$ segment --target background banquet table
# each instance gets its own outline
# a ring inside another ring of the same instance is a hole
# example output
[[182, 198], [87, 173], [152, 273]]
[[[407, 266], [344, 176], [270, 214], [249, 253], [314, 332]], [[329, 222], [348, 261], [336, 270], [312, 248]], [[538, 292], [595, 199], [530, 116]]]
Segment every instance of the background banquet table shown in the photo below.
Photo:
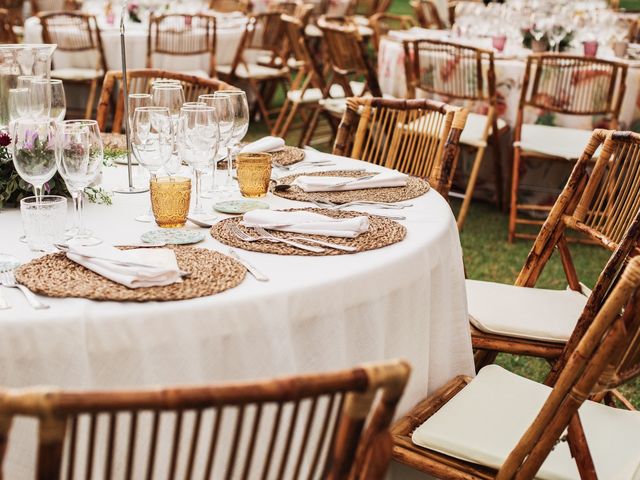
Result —
[[[237, 287], [214, 296], [185, 301], [141, 304], [43, 298], [52, 308], [42, 311], [31, 310], [17, 292], [3, 289], [14, 309], [0, 311], [0, 386], [26, 387], [40, 384], [96, 388], [135, 387], [240, 380], [349, 367], [361, 362], [404, 357], [414, 366], [412, 376], [398, 413], [406, 412], [409, 407], [457, 374], [473, 374], [473, 362], [468, 327], [462, 255], [454, 217], [446, 201], [432, 189], [403, 211], [408, 234], [402, 242], [382, 249], [350, 255], [322, 257], [281, 256], [238, 251], [272, 280], [263, 284], [249, 276]], [[139, 242], [139, 235], [152, 226], [134, 221], [134, 217], [149, 207], [149, 194], [115, 196], [113, 206], [87, 205], [85, 216], [88, 226], [108, 243]], [[8, 454], [7, 478], [25, 478], [34, 450], [34, 426], [23, 420]], [[26, 261], [35, 256], [18, 238], [21, 233], [19, 210], [5, 210], [0, 213], [0, 229], [3, 233], [0, 249]], [[113, 166], [103, 173], [104, 185], [112, 186], [126, 182], [126, 168]], [[336, 168], [383, 168], [336, 156]], [[265, 200], [274, 208], [309, 205], [269, 195]], [[200, 246], [225, 252], [229, 249], [208, 236]], [[328, 155], [308, 151], [310, 157]]]

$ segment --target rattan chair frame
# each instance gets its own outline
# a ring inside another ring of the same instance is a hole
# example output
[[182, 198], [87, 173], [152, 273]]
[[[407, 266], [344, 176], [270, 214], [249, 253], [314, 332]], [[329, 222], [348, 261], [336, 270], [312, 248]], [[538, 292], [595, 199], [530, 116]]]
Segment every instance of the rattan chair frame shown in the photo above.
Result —
[[11, 14], [8, 10], [4, 8], [0, 8], [0, 43], [11, 44], [18, 43], [17, 38], [14, 31], [12, 27], [13, 23]]
[[8, 16], [11, 26], [17, 26], [22, 27], [24, 23], [23, 10], [24, 0], [0, 0], [0, 8], [8, 10]]
[[209, 9], [222, 13], [228, 13], [238, 11], [245, 14], [251, 11], [251, 2], [248, 0], [209, 0]]
[[593, 322], [562, 369], [557, 382], [531, 425], [521, 438], [498, 471], [452, 458], [414, 445], [411, 440], [412, 431], [427, 420], [467, 385], [472, 379], [459, 376], [443, 387], [430, 398], [423, 401], [391, 428], [394, 441], [394, 459], [440, 478], [455, 479], [486, 479], [491, 478], [524, 480], [532, 479], [558, 441], [562, 441], [563, 432], [568, 431], [567, 440], [582, 479], [597, 479], [596, 473], [578, 411], [580, 406], [589, 398], [601, 395], [640, 375], [640, 258], [634, 258], [629, 263], [616, 286], [598, 312]]
[[347, 109], [340, 124], [333, 151], [335, 155], [347, 156], [377, 164], [409, 174], [427, 178], [433, 188], [446, 198], [451, 185], [452, 178], [459, 152], [459, 139], [466, 120], [466, 110], [451, 106], [444, 103], [425, 99], [408, 100], [375, 98], [347, 98]]
[[[133, 69], [127, 71], [128, 93], [150, 93], [152, 81], [160, 79], [170, 79], [180, 81], [183, 87], [186, 101], [197, 101], [199, 95], [224, 90], [237, 90], [237, 88], [218, 79], [211, 79], [169, 71], [150, 69]], [[122, 71], [109, 71], [105, 76], [99, 101], [96, 118], [101, 131], [105, 132], [108, 128], [110, 113], [113, 112], [111, 126], [111, 133], [121, 133], [124, 128], [124, 97], [122, 89], [118, 87], [122, 81]]]
[[351, 0], [347, 12], [347, 16], [353, 16], [357, 15], [369, 18], [375, 14], [386, 12], [389, 8], [391, 4], [391, 0]]
[[[411, 28], [417, 26], [416, 20], [412, 17], [408, 15], [402, 15], [386, 12], [374, 14], [370, 19], [370, 25], [373, 30], [373, 42], [375, 50], [378, 51], [380, 40], [385, 35], [391, 30], [406, 30]], [[393, 24], [393, 26], [389, 26], [389, 22]]]
[[[617, 128], [619, 115], [625, 91], [628, 66], [623, 63], [607, 60], [573, 55], [549, 53], [541, 53], [528, 56], [514, 132], [514, 158], [512, 168], [508, 240], [511, 244], [516, 238], [535, 238], [535, 235], [517, 232], [517, 225], [542, 225], [542, 221], [522, 217], [517, 214], [521, 211], [532, 211], [539, 212], [550, 211], [549, 207], [542, 205], [518, 203], [518, 197], [522, 165], [528, 159], [535, 159], [541, 161], [567, 161], [565, 159], [523, 150], [519, 145], [521, 138], [526, 108], [536, 108], [565, 115], [598, 115], [609, 116], [610, 128]], [[573, 75], [579, 75], [580, 70], [585, 68], [596, 69], [607, 74], [606, 99], [597, 106], [593, 90], [582, 91], [572, 88], [565, 88]], [[546, 83], [541, 78], [550, 71], [557, 72], [555, 81], [551, 83], [550, 88], [545, 90]]]
[[416, 18], [420, 27], [428, 29], [436, 29], [441, 30], [447, 28], [440, 16], [436, 6], [432, 0], [411, 0], [410, 4], [413, 10], [415, 18]]
[[[41, 9], [38, 0], [30, 0], [31, 11], [31, 15], [36, 16], [41, 13], [46, 12], [50, 12], [54, 10], [50, 9]], [[78, 1], [74, 0], [65, 0], [63, 3], [63, 11], [73, 12], [79, 10], [79, 6]]]
[[[100, 29], [95, 16], [86, 13], [74, 11], [57, 11], [53, 12], [42, 12], [37, 15], [42, 26], [43, 43], [57, 44], [57, 51], [82, 53], [94, 50], [97, 54], [96, 77], [91, 79], [64, 80], [68, 83], [83, 84], [89, 86], [89, 94], [85, 111], [85, 118], [91, 118], [97, 93], [98, 84], [103, 80], [103, 76], [107, 70], [106, 65]], [[83, 37], [73, 36], [63, 39], [59, 38], [49, 23], [55, 21], [66, 19], [82, 32], [86, 33]], [[101, 71], [101, 76], [97, 75]]]
[[[153, 424], [149, 452], [146, 459], [147, 478], [153, 478], [157, 446], [161, 437], [171, 429], [171, 459], [168, 478], [177, 478], [177, 464], [181, 449], [181, 437], [185, 415], [193, 411], [196, 420], [190, 440], [185, 478], [194, 478], [194, 462], [207, 458], [205, 478], [210, 478], [213, 464], [220, 444], [230, 445], [226, 466], [226, 478], [247, 477], [256, 463], [263, 468], [263, 479], [276, 465], [272, 448], [279, 439], [286, 438], [286, 447], [281, 455], [278, 478], [284, 478], [285, 466], [296, 465], [293, 477], [297, 479], [304, 459], [314, 459], [313, 471], [324, 472], [321, 478], [338, 479], [383, 479], [390, 460], [391, 450], [389, 426], [409, 376], [410, 368], [405, 361], [390, 361], [332, 373], [301, 375], [265, 381], [143, 390], [113, 391], [67, 391], [52, 389], [0, 390], [0, 462], [6, 449], [13, 416], [28, 416], [39, 421], [38, 440], [37, 477], [50, 479], [61, 476], [64, 461], [69, 479], [73, 477], [73, 467], [82, 460], [75, 450], [84, 442], [78, 425], [81, 414], [90, 416], [91, 428], [85, 434], [87, 478], [92, 478], [92, 464], [100, 464], [97, 455], [104, 455], [104, 476], [109, 479], [115, 468], [117, 445], [124, 435], [116, 438], [117, 417], [129, 416], [131, 425], [126, 436], [126, 478], [132, 478], [132, 465], [136, 463], [137, 419], [142, 412], [153, 412]], [[207, 456], [197, 455], [202, 417], [206, 411], [216, 411], [216, 420], [208, 436], [211, 440]], [[109, 425], [106, 450], [99, 454], [96, 447], [96, 421], [100, 414], [108, 415]], [[220, 418], [230, 408], [237, 409], [230, 439], [220, 438]], [[270, 432], [271, 446], [261, 461], [255, 459], [255, 438], [265, 430]], [[314, 416], [324, 419], [321, 437], [314, 447], [310, 434]], [[263, 407], [277, 404], [277, 412], [269, 428], [261, 419]], [[256, 408], [250, 435], [242, 435], [243, 423], [251, 406]], [[161, 415], [173, 415], [176, 419], [172, 428], [164, 430], [158, 428]], [[304, 427], [304, 434], [299, 445], [293, 445], [292, 438], [296, 425]], [[293, 414], [287, 419], [282, 412], [286, 405], [293, 406]], [[301, 402], [311, 402], [311, 407], [304, 413]], [[329, 399], [324, 408], [318, 401], [323, 398]], [[327, 454], [321, 453], [325, 444]]]
[[[507, 126], [500, 132], [497, 121], [497, 97], [494, 53], [492, 51], [452, 42], [435, 40], [403, 41], [405, 56], [405, 68], [408, 96], [414, 98], [418, 89], [430, 95], [437, 95], [452, 99], [479, 102], [486, 106], [486, 119], [479, 145], [474, 147], [476, 152], [462, 202], [457, 219], [458, 228], [462, 229], [468, 213], [487, 145], [493, 146], [493, 163], [496, 203], [500, 209], [503, 204], [503, 186], [502, 163], [500, 147], [500, 135], [507, 132]], [[423, 82], [421, 75], [423, 58], [418, 52], [430, 53], [430, 61], [440, 62], [445, 70], [451, 61], [455, 61], [455, 69], [462, 72], [459, 80], [441, 87], [436, 83], [431, 84]]]
[[[215, 77], [216, 71], [217, 24], [215, 16], [203, 14], [169, 13], [152, 16], [149, 21], [149, 29], [147, 39], [147, 47], [146, 68], [154, 68], [153, 61], [154, 55], [159, 54], [178, 57], [208, 54], [209, 58], [207, 73], [209, 77]], [[182, 29], [164, 28], [169, 24], [182, 19]], [[202, 37], [192, 35], [197, 30], [202, 32]]]

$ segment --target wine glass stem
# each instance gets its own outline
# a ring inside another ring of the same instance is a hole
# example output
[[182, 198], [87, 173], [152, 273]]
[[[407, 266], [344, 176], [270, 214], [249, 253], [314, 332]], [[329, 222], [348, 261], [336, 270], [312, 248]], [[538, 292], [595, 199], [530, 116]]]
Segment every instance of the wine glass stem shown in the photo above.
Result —
[[232, 175], [233, 165], [233, 147], [227, 147], [227, 184], [231, 184], [233, 179], [233, 173]]
[[37, 185], [33, 184], [34, 194], [36, 198], [36, 203], [41, 203], [43, 194], [42, 195], [43, 189], [43, 185]]
[[201, 189], [202, 171], [199, 169], [195, 169], [195, 173], [196, 183], [195, 187], [196, 193], [195, 206], [195, 210], [194, 208], [195, 213], [199, 213], [202, 211], [201, 200]]
[[216, 155], [214, 155], [212, 169], [211, 191], [212, 192], [214, 192], [216, 187], [215, 183], [217, 170], [217, 160]]
[[73, 201], [77, 228], [77, 237], [85, 236], [85, 231], [83, 221], [83, 208], [84, 202], [83, 191], [79, 190], [71, 193]]

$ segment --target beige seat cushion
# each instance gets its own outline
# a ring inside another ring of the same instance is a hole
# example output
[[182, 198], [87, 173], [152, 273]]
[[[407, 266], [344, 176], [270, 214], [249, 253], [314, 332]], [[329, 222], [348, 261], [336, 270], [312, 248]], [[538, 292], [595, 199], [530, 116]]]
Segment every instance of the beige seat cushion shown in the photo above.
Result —
[[483, 332], [527, 339], [564, 343], [568, 340], [586, 304], [587, 297], [581, 293], [570, 290], [551, 290], [535, 288], [519, 287], [511, 285], [473, 280], [466, 280], [469, 319], [474, 326]]
[[[287, 96], [292, 102], [301, 103], [316, 103], [322, 99], [322, 91], [318, 88], [310, 88], [305, 91], [302, 101], [300, 100], [301, 94], [301, 90], [291, 90], [287, 92]], [[333, 98], [345, 98], [345, 93], [343, 87], [337, 84], [333, 84], [330, 89], [330, 96]], [[363, 82], [354, 82], [350, 82], [350, 86], [355, 96], [361, 96], [365, 86]]]
[[[236, 68], [235, 73], [237, 77], [247, 79], [264, 79], [281, 77], [287, 74], [288, 70], [285, 68], [274, 68], [256, 64], [249, 63], [247, 66], [240, 64]], [[216, 67], [219, 74], [230, 75], [232, 66], [230, 65], [220, 65]]]
[[[579, 158], [589, 141], [593, 131], [570, 128], [541, 125], [531, 124], [526, 124], [522, 126], [520, 142], [514, 142], [514, 146], [519, 146], [522, 150], [539, 153], [546, 155], [554, 156], [570, 160]], [[597, 157], [598, 153], [597, 151], [594, 157]]]
[[[484, 131], [487, 121], [487, 117], [488, 116], [469, 112], [466, 123], [460, 138], [460, 143], [476, 147], [485, 147], [487, 142], [483, 138]], [[506, 122], [502, 119], [498, 117], [497, 122], [498, 130], [501, 130], [507, 126]], [[492, 128], [489, 129], [489, 134], [491, 134]]]
[[102, 78], [104, 74], [101, 70], [90, 69], [82, 68], [63, 68], [59, 69], [55, 69], [51, 71], [51, 78], [53, 78], [70, 81], [85, 81]]
[[[482, 369], [476, 378], [429, 419], [414, 431], [412, 439], [415, 444], [460, 459], [495, 468], [499, 468], [536, 416], [550, 392], [550, 388], [509, 372], [496, 365], [491, 365]], [[599, 479], [611, 480], [638, 480], [640, 461], [640, 412], [633, 412], [614, 408], [588, 401], [580, 408], [580, 416]], [[553, 449], [535, 478], [547, 480], [576, 480], [580, 478], [566, 442], [561, 442]]]

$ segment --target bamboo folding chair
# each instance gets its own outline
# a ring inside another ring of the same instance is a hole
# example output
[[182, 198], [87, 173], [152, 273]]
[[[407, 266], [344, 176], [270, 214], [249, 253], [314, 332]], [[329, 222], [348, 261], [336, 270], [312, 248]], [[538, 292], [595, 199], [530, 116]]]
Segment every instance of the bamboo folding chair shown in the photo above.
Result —
[[8, 17], [10, 26], [15, 27], [22, 29], [24, 21], [23, 12], [23, 8], [24, 0], [0, 0], [0, 8], [8, 10]]
[[123, 470], [125, 478], [275, 478], [383, 479], [391, 457], [391, 442], [388, 428], [409, 376], [410, 366], [404, 361], [391, 361], [330, 373], [303, 375], [263, 381], [190, 387], [125, 391], [68, 391], [45, 388], [31, 389], [0, 390], [0, 465], [7, 447], [13, 417], [24, 416], [38, 420], [37, 478], [74, 478], [74, 471], [85, 471], [84, 478], [111, 478], [116, 471]]
[[209, 0], [209, 9], [218, 12], [223, 13], [227, 13], [236, 12], [246, 13], [250, 11], [250, 1], [246, 0]]
[[410, 4], [414, 12], [414, 15], [417, 20], [420, 27], [428, 29], [436, 29], [441, 30], [446, 28], [445, 22], [441, 18], [436, 5], [433, 0], [411, 0]]
[[586, 144], [591, 134], [590, 130], [525, 123], [526, 114], [532, 109], [538, 109], [553, 115], [583, 116], [605, 116], [610, 122], [610, 128], [617, 128], [619, 112], [624, 94], [627, 71], [627, 64], [600, 59], [552, 53], [530, 55], [527, 61], [514, 133], [514, 153], [508, 240], [512, 243], [515, 238], [535, 238], [534, 234], [518, 233], [517, 225], [542, 225], [542, 220], [519, 216], [519, 212], [526, 211], [540, 214], [550, 210], [550, 206], [518, 202], [521, 188], [520, 175], [528, 160], [545, 161], [574, 161], [580, 156], [582, 146]]
[[96, 97], [98, 85], [106, 71], [106, 66], [100, 30], [95, 16], [80, 12], [72, 12], [56, 11], [54, 12], [43, 12], [38, 14], [42, 27], [42, 34], [44, 43], [57, 44], [57, 51], [82, 56], [95, 55], [95, 63], [93, 68], [78, 68], [74, 67], [62, 68], [55, 68], [55, 59], [51, 72], [51, 76], [62, 80], [66, 83], [87, 85], [89, 89], [89, 94], [85, 111], [85, 118], [91, 118]]
[[399, 15], [385, 12], [383, 13], [378, 13], [371, 17], [370, 24], [373, 30], [373, 41], [376, 52], [378, 49], [381, 38], [386, 35], [389, 31], [396, 30], [407, 30], [413, 27], [417, 26], [417, 24], [413, 17], [406, 15]]
[[[476, 366], [481, 367], [493, 361], [498, 352], [542, 357], [554, 363], [548, 383], [554, 383], [558, 369], [575, 349], [628, 258], [640, 252], [640, 134], [595, 130], [587, 146], [575, 165], [568, 182], [544, 224], [513, 286], [471, 280], [467, 280], [467, 300], [472, 329], [472, 342], [476, 352]], [[568, 237], [571, 232], [612, 252], [591, 294], [581, 285], [569, 248]], [[559, 252], [568, 283], [568, 290], [560, 291], [533, 288], [555, 249]], [[596, 151], [601, 152], [593, 164]]]
[[405, 53], [405, 69], [407, 81], [407, 91], [410, 98], [415, 97], [418, 90], [433, 96], [445, 98], [449, 101], [472, 102], [486, 108], [486, 114], [469, 113], [465, 129], [461, 138], [461, 144], [475, 149], [476, 153], [469, 176], [457, 220], [458, 228], [462, 229], [469, 210], [478, 176], [485, 153], [486, 147], [490, 143], [493, 148], [493, 162], [496, 202], [499, 207], [503, 204], [503, 184], [499, 136], [509, 130], [506, 122], [498, 117], [494, 57], [491, 51], [452, 42], [433, 40], [403, 41]]
[[18, 43], [17, 39], [12, 27], [13, 23], [12, 21], [10, 12], [6, 9], [0, 7], [0, 43], [11, 44]]
[[340, 124], [333, 151], [335, 155], [347, 156], [380, 165], [412, 175], [428, 179], [432, 186], [446, 198], [450, 187], [459, 151], [459, 139], [466, 120], [466, 111], [443, 103], [425, 99], [411, 100], [372, 98], [348, 98], [347, 109]]
[[[235, 87], [217, 79], [211, 79], [174, 72], [150, 69], [134, 69], [127, 71], [127, 81], [128, 93], [151, 93], [152, 84], [156, 80], [170, 79], [180, 81], [185, 95], [185, 101], [190, 102], [197, 101], [200, 95], [212, 93], [223, 90], [237, 90]], [[110, 71], [106, 74], [101, 93], [96, 118], [101, 132], [106, 132], [108, 128], [109, 117], [111, 117], [111, 133], [121, 133], [124, 128], [124, 95], [121, 87], [122, 79], [122, 71]]]
[[42, 12], [67, 11], [76, 11], [81, 8], [77, 0], [31, 0], [30, 4], [31, 6], [31, 14], [35, 16]]
[[268, 12], [275, 12], [281, 14], [294, 15], [297, 9], [299, 9], [302, 4], [300, 1], [290, 0], [275, 0], [277, 1], [270, 2], [267, 9]]
[[585, 400], [600, 395], [640, 375], [640, 258], [633, 258], [615, 288], [597, 313], [596, 317], [564, 367], [553, 389], [522, 378], [493, 365], [483, 369], [475, 379], [457, 377], [418, 405], [392, 427], [395, 460], [440, 478], [469, 480], [473, 479], [528, 480], [534, 478], [630, 479], [638, 476], [638, 446], [640, 442], [640, 413], [627, 411]]
[[375, 14], [386, 12], [389, 8], [391, 4], [391, 0], [351, 0], [347, 12], [347, 16], [358, 16], [367, 20]]
[[[231, 65], [217, 65], [217, 75], [222, 79], [233, 84], [243, 82], [247, 84], [256, 101], [257, 108], [254, 109], [254, 114], [259, 112], [270, 131], [273, 127], [268, 106], [276, 87], [280, 84], [286, 88], [289, 80], [289, 70], [286, 64], [283, 48], [284, 26], [278, 12], [266, 12], [249, 17], [241, 42]], [[255, 54], [259, 55], [260, 61], [254, 60]], [[267, 59], [263, 60], [266, 55]]]
[[198, 56], [209, 55], [208, 69], [182, 73], [210, 77], [215, 77], [215, 64], [217, 29], [215, 16], [211, 15], [199, 14], [170, 13], [150, 17], [147, 41], [147, 47], [146, 68], [157, 68], [157, 56], [164, 56], [170, 58], [182, 58], [186, 56]]

